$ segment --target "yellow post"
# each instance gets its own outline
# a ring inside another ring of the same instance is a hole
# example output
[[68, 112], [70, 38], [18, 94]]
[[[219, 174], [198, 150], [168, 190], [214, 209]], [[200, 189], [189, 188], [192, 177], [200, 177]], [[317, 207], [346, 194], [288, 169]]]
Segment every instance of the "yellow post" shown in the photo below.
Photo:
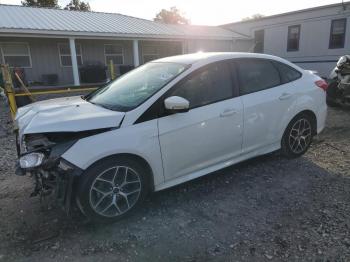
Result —
[[110, 64], [109, 65], [110, 69], [111, 79], [114, 80], [115, 78], [115, 73], [113, 60], [110, 60]]
[[22, 80], [16, 72], [15, 75], [15, 76], [20, 83], [22, 88], [25, 92], [29, 98], [32, 102], [35, 102], [35, 99], [30, 92], [23, 82]]
[[17, 111], [17, 107], [15, 97], [15, 93], [12, 81], [12, 79], [8, 65], [1, 65], [1, 70], [2, 72], [5, 90], [5, 92], [8, 98], [12, 119], [14, 119]]

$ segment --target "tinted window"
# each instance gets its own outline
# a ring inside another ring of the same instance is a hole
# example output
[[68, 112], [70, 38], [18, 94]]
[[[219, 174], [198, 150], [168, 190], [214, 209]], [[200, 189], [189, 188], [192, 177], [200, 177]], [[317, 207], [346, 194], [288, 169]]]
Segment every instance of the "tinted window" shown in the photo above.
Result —
[[239, 87], [241, 95], [247, 94], [255, 92], [279, 85], [280, 83], [280, 78], [279, 73], [270, 61], [261, 59], [242, 59], [236, 63], [238, 71], [238, 75], [239, 79], [240, 87]]
[[297, 26], [289, 26], [288, 29], [288, 38], [287, 47], [287, 51], [298, 51], [299, 49], [300, 30], [300, 25], [295, 25]]
[[293, 68], [289, 66], [279, 62], [274, 62], [275, 65], [279, 71], [280, 72], [281, 80], [282, 83], [286, 83], [291, 82], [300, 78], [301, 77], [301, 73]]
[[346, 19], [338, 19], [336, 20], [332, 20], [331, 26], [330, 39], [329, 48], [333, 49], [338, 48], [344, 48], [345, 39], [346, 25]]
[[215, 63], [204, 68], [194, 73], [178, 85], [172, 93], [168, 96], [179, 96], [189, 100], [190, 104], [190, 108], [198, 107], [219, 101], [231, 98], [233, 97], [233, 90], [230, 72], [226, 63]]

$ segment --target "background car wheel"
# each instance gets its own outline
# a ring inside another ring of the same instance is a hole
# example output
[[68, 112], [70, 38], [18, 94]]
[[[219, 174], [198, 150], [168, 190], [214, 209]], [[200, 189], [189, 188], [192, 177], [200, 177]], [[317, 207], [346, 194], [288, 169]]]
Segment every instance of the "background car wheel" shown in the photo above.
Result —
[[82, 176], [78, 186], [77, 203], [82, 212], [90, 219], [95, 222], [107, 223], [117, 221], [136, 209], [139, 204], [144, 200], [150, 188], [149, 181], [149, 171], [138, 161], [131, 158], [123, 157], [111, 157], [98, 162], [88, 169]]
[[307, 151], [311, 144], [315, 131], [315, 125], [312, 118], [307, 114], [300, 114], [293, 119], [289, 124], [286, 129], [283, 136], [281, 146], [282, 154], [287, 157], [292, 158], [298, 157], [302, 155]]

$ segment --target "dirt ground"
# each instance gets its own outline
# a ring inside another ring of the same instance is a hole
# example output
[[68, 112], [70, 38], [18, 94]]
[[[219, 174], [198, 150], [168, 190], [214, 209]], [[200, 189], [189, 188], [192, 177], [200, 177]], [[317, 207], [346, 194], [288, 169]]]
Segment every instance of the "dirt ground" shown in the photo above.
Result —
[[287, 160], [275, 153], [248, 161], [170, 189], [154, 193], [134, 215], [120, 222], [110, 225], [90, 225], [78, 212], [69, 218], [59, 209], [52, 206], [46, 202], [40, 203], [39, 198], [29, 198], [32, 188], [32, 180], [28, 177], [18, 177], [13, 174], [16, 158], [14, 138], [5, 103], [0, 101], [0, 261], [194, 261], [350, 261], [350, 111], [330, 109], [326, 130], [317, 138], [306, 156], [293, 160]]

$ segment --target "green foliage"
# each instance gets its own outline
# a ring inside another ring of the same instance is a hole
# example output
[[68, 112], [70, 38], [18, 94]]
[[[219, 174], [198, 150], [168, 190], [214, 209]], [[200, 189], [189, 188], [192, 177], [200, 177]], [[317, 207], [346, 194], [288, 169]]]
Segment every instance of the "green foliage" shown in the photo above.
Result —
[[[61, 7], [58, 4], [58, 0], [24, 0], [21, 2], [23, 6], [36, 7], [59, 8]], [[82, 1], [78, 0], [71, 0], [69, 4], [63, 9], [67, 10], [86, 11], [91, 11], [91, 9], [89, 3], [87, 2]]]
[[261, 18], [265, 16], [263, 15], [258, 13], [253, 15], [252, 16], [243, 18], [242, 21], [256, 20]]
[[87, 2], [82, 1], [78, 0], [71, 0], [71, 2], [64, 8], [65, 10], [82, 11], [91, 11], [91, 9], [89, 3]]
[[58, 1], [56, 0], [24, 0], [20, 3], [24, 6], [39, 7], [57, 8], [59, 8]]
[[190, 22], [190, 20], [186, 18], [182, 12], [177, 8], [175, 7], [171, 7], [170, 10], [163, 9], [158, 13], [154, 19], [154, 21], [169, 24], [189, 24]]

